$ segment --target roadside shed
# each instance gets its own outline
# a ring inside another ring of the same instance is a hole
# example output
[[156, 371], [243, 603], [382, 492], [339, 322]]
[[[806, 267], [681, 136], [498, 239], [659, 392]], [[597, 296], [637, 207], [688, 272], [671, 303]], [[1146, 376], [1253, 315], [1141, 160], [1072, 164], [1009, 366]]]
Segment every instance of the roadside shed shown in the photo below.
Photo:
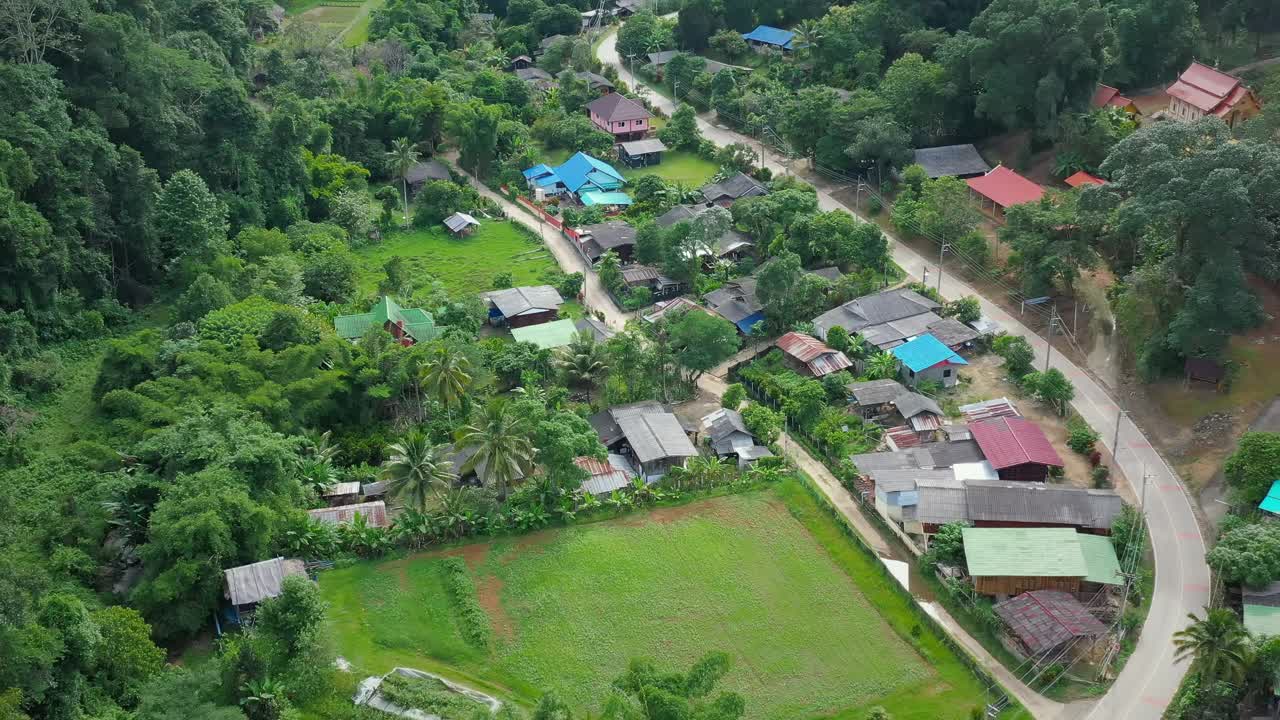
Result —
[[456, 212], [442, 222], [450, 232], [456, 237], [464, 236], [470, 234], [475, 228], [480, 226], [480, 222], [474, 217], [466, 213]]
[[956, 177], [964, 179], [984, 175], [992, 169], [982, 157], [972, 143], [954, 145], [914, 149], [914, 164], [922, 166], [931, 179], [942, 177]]
[[1041, 186], [1002, 165], [993, 169], [984, 175], [966, 180], [972, 194], [978, 201], [980, 206], [985, 210], [989, 207], [996, 220], [1002, 220], [1006, 210], [1015, 205], [1039, 201], [1044, 195], [1045, 191]]
[[1038, 590], [1024, 593], [994, 606], [994, 610], [1030, 655], [1042, 655], [1071, 640], [1081, 637], [1098, 637], [1106, 634], [1106, 626], [1089, 613], [1088, 609], [1069, 593], [1056, 590]]
[[1021, 417], [999, 417], [969, 424], [970, 431], [985, 457], [998, 472], [1002, 480], [1045, 482], [1050, 467], [1063, 467], [1064, 463], [1039, 426]]

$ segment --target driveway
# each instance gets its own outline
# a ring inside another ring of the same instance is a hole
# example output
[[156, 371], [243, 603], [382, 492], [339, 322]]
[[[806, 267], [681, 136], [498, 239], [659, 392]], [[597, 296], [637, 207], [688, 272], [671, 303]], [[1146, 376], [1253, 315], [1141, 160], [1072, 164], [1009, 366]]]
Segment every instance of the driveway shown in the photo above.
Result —
[[[1206, 545], [1189, 496], [1177, 475], [1133, 422], [1122, 416], [1118, 402], [1088, 374], [1058, 353], [1052, 353], [1051, 365], [1064, 373], [1077, 388], [1073, 408], [1099, 433], [1137, 496], [1143, 499], [1156, 565], [1156, 587], [1152, 605], [1137, 647], [1107, 694], [1095, 703], [1045, 706], [1044, 701], [1023, 703], [1039, 718], [1085, 718], [1089, 720], [1159, 720], [1186, 672], [1186, 663], [1175, 663], [1172, 635], [1185, 626], [1187, 613], [1199, 612], [1210, 600], [1210, 574], [1204, 559]], [[987, 301], [965, 283], [946, 272], [940, 290], [945, 297], [978, 296], [983, 313], [1011, 333], [1027, 337], [1042, 364], [1047, 345], [1042, 338], [992, 302]], [[620, 78], [668, 115], [675, 110], [671, 101], [637, 84], [617, 54], [615, 32], [606, 37], [596, 51], [602, 62], [614, 66]], [[912, 278], [921, 278], [926, 268], [935, 279], [938, 268], [889, 234], [893, 258]], [[743, 143], [759, 149], [759, 143], [746, 136], [711, 124], [699, 116], [698, 124], [705, 137], [720, 145]], [[831, 196], [831, 190], [843, 187], [817, 181], [820, 209], [854, 211]], [[776, 173], [790, 172], [785, 161], [766, 148], [764, 162]], [[1016, 687], [1008, 689], [1022, 699]]]

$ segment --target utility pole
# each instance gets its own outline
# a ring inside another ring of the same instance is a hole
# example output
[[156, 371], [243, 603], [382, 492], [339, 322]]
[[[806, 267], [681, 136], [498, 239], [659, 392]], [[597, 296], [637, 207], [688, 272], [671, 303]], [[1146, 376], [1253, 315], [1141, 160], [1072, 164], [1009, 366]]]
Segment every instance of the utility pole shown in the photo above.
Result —
[[1056, 303], [1052, 308], [1051, 313], [1051, 317], [1049, 321], [1045, 365], [1045, 373], [1049, 368], [1050, 360], [1052, 353], [1052, 342], [1053, 332], [1058, 319], [1056, 315]]
[[923, 270], [922, 281], [922, 285], [927, 286], [928, 282], [928, 270], [927, 265]]
[[938, 268], [937, 290], [940, 295], [941, 293], [941, 284], [943, 277], [943, 258], [944, 254], [950, 247], [949, 243], [944, 243], [940, 245]]
[[1118, 470], [1119, 439], [1121, 424], [1123, 417], [1127, 415], [1127, 411], [1123, 409], [1118, 409], [1112, 446], [1113, 462]]

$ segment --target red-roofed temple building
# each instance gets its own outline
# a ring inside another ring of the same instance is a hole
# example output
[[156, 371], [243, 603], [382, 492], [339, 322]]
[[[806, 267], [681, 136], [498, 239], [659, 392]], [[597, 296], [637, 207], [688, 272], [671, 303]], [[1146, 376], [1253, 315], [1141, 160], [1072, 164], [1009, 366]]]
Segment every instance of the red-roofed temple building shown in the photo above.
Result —
[[1262, 111], [1255, 94], [1238, 78], [1194, 61], [1189, 68], [1166, 90], [1170, 98], [1168, 111], [1175, 119], [1193, 121], [1211, 115], [1221, 118], [1232, 128]]

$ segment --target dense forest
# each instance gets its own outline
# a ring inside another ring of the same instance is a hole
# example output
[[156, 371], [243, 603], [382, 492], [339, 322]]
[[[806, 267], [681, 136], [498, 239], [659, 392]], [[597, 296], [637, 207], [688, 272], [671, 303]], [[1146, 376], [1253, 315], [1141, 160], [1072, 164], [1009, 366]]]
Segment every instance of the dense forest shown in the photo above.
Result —
[[[222, 597], [222, 569], [280, 554], [359, 557], [473, 534], [536, 527], [578, 511], [567, 490], [583, 479], [573, 457], [605, 453], [584, 416], [602, 404], [688, 396], [698, 376], [737, 350], [740, 340], [728, 325], [698, 313], [554, 355], [530, 345], [477, 338], [487, 314], [473, 287], [461, 292], [389, 260], [375, 289], [360, 289], [354, 252], [410, 221], [420, 228], [483, 201], [464, 183], [432, 182], [412, 203], [399, 184], [407, 167], [448, 147], [461, 168], [494, 185], [514, 181], [547, 150], [610, 150], [612, 140], [584, 117], [587, 84], [564, 69], [601, 71], [587, 38], [563, 37], [548, 44], [538, 63], [558, 80], [544, 97], [503, 68], [556, 35], [574, 36], [592, 2], [389, 0], [371, 14], [368, 43], [349, 49], [305, 23], [280, 23], [268, 0], [5, 0], [0, 8], [0, 508], [0, 718], [274, 719], [327, 693], [319, 600], [303, 583], [263, 607], [255, 630], [217, 648], [217, 661], [192, 669], [165, 669], [166, 648], [178, 656], [210, 623]], [[1072, 127], [1099, 78], [1135, 85], [1165, 81], [1209, 40], [1276, 29], [1277, 13], [1271, 1], [1055, 0], [864, 1], [834, 6], [809, 0], [688, 0], [676, 22], [641, 11], [618, 39], [624, 56], [674, 47], [736, 55], [741, 31], [761, 22], [800, 25], [809, 47], [800, 63], [775, 63], [747, 78], [673, 61], [667, 82], [683, 76], [731, 126], [777, 129], [800, 154], [847, 170], [898, 165], [911, 145], [1030, 127], [1049, 141], [1074, 133], [1116, 183], [1081, 195], [1078, 219], [1094, 248], [1126, 270], [1114, 298], [1148, 365], [1158, 371], [1184, 355], [1220, 350], [1226, 336], [1260, 319], [1243, 273], [1280, 278], [1275, 252], [1280, 163], [1274, 110], [1233, 136], [1222, 126], [1166, 126], [1124, 137]], [[811, 187], [778, 179], [773, 195], [734, 208], [731, 220], [754, 234], [777, 260], [760, 279], [772, 330], [790, 329], [823, 294], [799, 267], [827, 261], [860, 271], [828, 301], [873, 287], [887, 248], [844, 214], [818, 213]], [[373, 480], [388, 462], [428, 486], [441, 481], [440, 446], [467, 443], [504, 470], [448, 508], [408, 515], [395, 534], [359, 526], [332, 532], [306, 518], [320, 491], [338, 480]], [[349, 343], [333, 334], [333, 317], [366, 311], [380, 293], [431, 311], [444, 333], [408, 348], [379, 331]], [[639, 222], [653, 259], [696, 281], [675, 240]], [[631, 217], [653, 217], [679, 200], [671, 187], [649, 187]], [[1045, 247], [1045, 230], [1066, 222], [1053, 216], [1017, 223], [1024, 248]], [[739, 146], [714, 156], [724, 169], [750, 169], [750, 150]], [[945, 205], [946, 188], [919, 184], [922, 204]], [[553, 273], [547, 279], [572, 297], [583, 278]], [[508, 489], [517, 472], [531, 470], [536, 447], [539, 479]], [[718, 469], [692, 466], [690, 481], [714, 483]], [[1049, 257], [1043, 276], [1054, 282], [1065, 260]], [[678, 142], [699, 149], [696, 127]]]

